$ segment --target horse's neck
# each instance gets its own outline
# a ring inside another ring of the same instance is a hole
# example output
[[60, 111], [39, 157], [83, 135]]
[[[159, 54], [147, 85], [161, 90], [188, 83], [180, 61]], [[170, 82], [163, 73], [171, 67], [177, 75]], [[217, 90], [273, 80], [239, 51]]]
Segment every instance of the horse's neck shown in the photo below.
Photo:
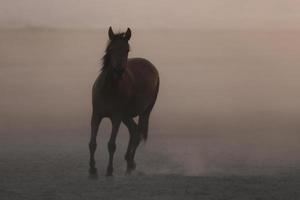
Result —
[[104, 89], [108, 89], [110, 90], [114, 89], [117, 83], [118, 83], [118, 79], [116, 78], [114, 73], [112, 69], [108, 67], [104, 69], [99, 76], [99, 80], [98, 84], [100, 88]]

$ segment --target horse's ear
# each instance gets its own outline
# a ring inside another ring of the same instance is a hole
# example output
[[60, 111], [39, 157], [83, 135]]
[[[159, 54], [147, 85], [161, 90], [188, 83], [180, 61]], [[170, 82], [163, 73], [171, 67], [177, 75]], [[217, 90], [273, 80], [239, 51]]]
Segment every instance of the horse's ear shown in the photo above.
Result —
[[108, 35], [110, 40], [113, 40], [114, 39], [114, 35], [111, 25], [109, 28]]
[[131, 30], [132, 29], [128, 28], [125, 34], [125, 38], [128, 40], [130, 40], [131, 36]]

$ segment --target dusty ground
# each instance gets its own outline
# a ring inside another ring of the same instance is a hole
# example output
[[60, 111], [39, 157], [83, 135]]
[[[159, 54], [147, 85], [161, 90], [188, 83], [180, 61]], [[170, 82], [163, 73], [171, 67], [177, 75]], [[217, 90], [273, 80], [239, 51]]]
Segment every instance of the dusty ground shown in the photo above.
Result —
[[[54, 137], [37, 136], [19, 141], [13, 141], [9, 138], [1, 137], [0, 186], [0, 195], [2, 200], [65, 199], [168, 199], [251, 199], [255, 200], [260, 199], [300, 199], [300, 172], [294, 169], [274, 172], [268, 175], [262, 174], [246, 175], [223, 171], [213, 171], [203, 168], [193, 175], [188, 175], [184, 168], [184, 164], [177, 159], [169, 156], [163, 151], [159, 153], [157, 149], [152, 148], [158, 144], [153, 138], [146, 146], [142, 146], [137, 155], [138, 169], [132, 176], [125, 176], [125, 162], [123, 158], [125, 147], [125, 138], [119, 139], [115, 162], [115, 176], [111, 178], [104, 177], [107, 160], [107, 152], [104, 142], [97, 152], [98, 178], [88, 176], [88, 153], [85, 135], [63, 135]], [[173, 147], [165, 140], [159, 142], [168, 146], [164, 148], [178, 147], [184, 150], [183, 146], [173, 144]], [[201, 167], [197, 165], [188, 167]]]

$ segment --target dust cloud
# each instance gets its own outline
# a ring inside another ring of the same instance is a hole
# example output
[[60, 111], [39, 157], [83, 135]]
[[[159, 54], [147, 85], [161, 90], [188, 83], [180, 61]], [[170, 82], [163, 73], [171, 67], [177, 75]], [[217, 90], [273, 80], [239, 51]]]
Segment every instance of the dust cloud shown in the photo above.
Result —
[[[159, 69], [161, 80], [161, 87], [157, 103], [151, 117], [149, 140], [147, 144], [140, 147], [137, 154], [138, 169], [146, 173], [170, 173], [190, 175], [217, 174], [266, 174], [290, 171], [299, 169], [300, 159], [298, 154], [300, 137], [299, 132], [300, 80], [299, 60], [300, 46], [297, 31], [163, 31], [133, 31], [130, 57], [144, 57], [152, 61]], [[89, 123], [91, 111], [91, 86], [100, 70], [100, 61], [107, 41], [106, 30], [83, 31], [38, 29], [25, 29], [23, 30], [1, 30], [0, 35], [0, 90], [1, 94], [0, 109], [1, 145], [5, 150], [1, 152], [10, 164], [21, 164], [22, 159], [39, 158], [45, 153], [59, 156], [64, 152], [68, 152], [71, 157], [85, 163], [88, 157], [87, 146], [89, 135]], [[97, 159], [106, 164], [106, 143], [109, 133], [110, 124], [106, 119], [101, 126]], [[125, 166], [123, 158], [128, 138], [127, 130], [122, 126], [118, 143], [117, 162], [121, 168]]]

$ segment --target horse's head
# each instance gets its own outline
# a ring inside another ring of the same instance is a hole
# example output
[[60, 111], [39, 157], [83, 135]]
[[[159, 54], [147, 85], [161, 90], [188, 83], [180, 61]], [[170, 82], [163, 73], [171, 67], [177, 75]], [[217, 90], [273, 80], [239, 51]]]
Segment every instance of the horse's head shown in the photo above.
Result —
[[117, 33], [116, 35], [113, 31], [111, 27], [110, 26], [108, 33], [109, 39], [109, 43], [106, 50], [106, 53], [109, 58], [110, 63], [109, 64], [118, 75], [122, 74], [126, 66], [128, 58], [128, 54], [130, 49], [128, 41], [129, 41], [131, 36], [131, 31], [129, 27], [126, 32], [122, 33]]

